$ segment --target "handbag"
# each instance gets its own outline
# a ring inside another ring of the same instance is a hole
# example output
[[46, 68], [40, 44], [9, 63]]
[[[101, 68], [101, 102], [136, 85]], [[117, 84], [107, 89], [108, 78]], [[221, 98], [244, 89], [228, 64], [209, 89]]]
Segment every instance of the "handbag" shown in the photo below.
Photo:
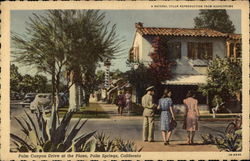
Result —
[[175, 120], [171, 119], [170, 124], [170, 130], [172, 130], [176, 128], [177, 126], [177, 122]]

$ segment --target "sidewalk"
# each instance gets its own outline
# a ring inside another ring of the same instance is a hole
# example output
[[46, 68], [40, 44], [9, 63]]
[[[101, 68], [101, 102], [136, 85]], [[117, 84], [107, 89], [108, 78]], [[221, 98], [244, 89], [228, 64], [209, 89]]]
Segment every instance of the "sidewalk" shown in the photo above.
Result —
[[[122, 116], [118, 115], [117, 112], [117, 106], [112, 104], [108, 104], [104, 102], [96, 102], [91, 101], [91, 103], [99, 104], [98, 105], [103, 111], [109, 115], [109, 119], [106, 119], [103, 123], [109, 120], [113, 122], [107, 133], [111, 128], [112, 127], [116, 129], [116, 133], [120, 133], [122, 134], [117, 134], [126, 140], [126, 139], [133, 138], [134, 141], [136, 145], [137, 149], [139, 149], [143, 146], [142, 152], [189, 152], [187, 151], [194, 152], [219, 152], [219, 149], [215, 146], [217, 145], [204, 145], [202, 144], [199, 136], [201, 132], [197, 132], [196, 138], [195, 142], [197, 143], [193, 145], [187, 145], [185, 141], [186, 133], [182, 133], [184, 132], [181, 128], [181, 122], [178, 123], [178, 128], [174, 131], [170, 145], [165, 146], [161, 140], [161, 137], [158, 125], [159, 119], [160, 118], [156, 118], [156, 132], [155, 130], [156, 138], [156, 142], [145, 142], [141, 141], [141, 136], [140, 138], [142, 131], [141, 126], [143, 117], [141, 116], [128, 116], [126, 110], [124, 111], [124, 115]], [[206, 134], [207, 130], [211, 130], [209, 126], [205, 127], [203, 126], [200, 128], [206, 130], [204, 131]], [[98, 121], [98, 119], [91, 119], [91, 120], [95, 121], [94, 120]], [[224, 120], [218, 120], [221, 121], [228, 121], [228, 119]], [[203, 121], [209, 121], [209, 119], [207, 119]], [[217, 121], [217, 119], [216, 119], [212, 121]], [[126, 129], [122, 129], [123, 126]], [[129, 130], [129, 133], [125, 133], [128, 132]], [[214, 132], [215, 133], [216, 129]]]
[[123, 111], [123, 116], [121, 116], [119, 115], [117, 109], [118, 111], [118, 107], [114, 104], [109, 104], [105, 102], [99, 101], [97, 101], [91, 97], [90, 100], [90, 105], [94, 105], [94, 104], [99, 106], [97, 111], [99, 112], [103, 112], [109, 115], [110, 119], [112, 117], [113, 119], [113, 117], [117, 118], [121, 117], [122, 118], [128, 116], [127, 114], [127, 110], [125, 107]]
[[183, 141], [172, 141], [171, 140], [170, 145], [163, 145], [163, 142], [148, 142], [136, 141], [135, 143], [138, 149], [141, 147], [143, 147], [142, 152], [167, 152], [165, 151], [172, 152], [219, 152], [219, 149], [215, 146], [217, 145], [204, 145], [200, 143], [197, 143], [193, 145], [188, 145]]
[[[98, 106], [97, 108], [95, 107], [94, 108], [93, 110], [98, 109], [96, 110], [98, 114], [99, 113], [105, 113], [107, 114], [109, 119], [132, 119], [130, 118], [137, 119], [142, 119], [142, 116], [135, 115], [134, 113], [131, 113], [131, 115], [128, 115], [127, 110], [128, 109], [124, 108], [124, 111], [122, 116], [120, 116], [117, 112], [117, 106], [113, 104], [108, 104], [104, 102], [98, 101], [98, 102], [92, 99], [91, 98], [90, 103], [91, 106]], [[216, 118], [212, 118], [212, 114], [201, 114], [201, 118], [200, 121], [232, 121], [236, 118], [232, 117], [237, 114], [217, 114], [217, 116]], [[183, 120], [183, 119], [182, 115], [177, 115], [177, 120]], [[157, 119], [158, 116], [156, 116], [156, 120]]]

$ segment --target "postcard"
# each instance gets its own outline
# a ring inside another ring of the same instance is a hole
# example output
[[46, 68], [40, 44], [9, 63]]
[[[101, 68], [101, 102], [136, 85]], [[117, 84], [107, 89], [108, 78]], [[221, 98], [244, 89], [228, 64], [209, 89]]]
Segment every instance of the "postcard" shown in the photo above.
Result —
[[182, 160], [249, 159], [249, 16], [249, 3], [245, 1], [138, 1], [131, 2], [119, 1], [99, 1], [37, 2], [2, 2], [1, 7], [1, 47], [1, 159], [6, 160], [12, 159], [17, 160]]

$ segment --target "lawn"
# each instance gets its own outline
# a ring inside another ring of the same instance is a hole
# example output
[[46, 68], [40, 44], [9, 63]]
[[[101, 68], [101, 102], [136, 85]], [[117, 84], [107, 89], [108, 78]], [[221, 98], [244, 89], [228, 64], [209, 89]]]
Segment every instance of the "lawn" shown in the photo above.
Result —
[[[81, 107], [79, 111], [77, 111], [74, 115], [73, 113], [73, 118], [108, 118], [110, 117], [108, 113], [103, 110], [101, 106], [97, 103], [91, 103], [89, 106], [85, 107]], [[68, 107], [62, 107], [64, 108], [59, 108], [59, 109], [58, 113], [60, 118], [64, 116], [64, 114], [68, 111]], [[48, 113], [47, 116], [48, 117], [52, 114], [50, 113]]]

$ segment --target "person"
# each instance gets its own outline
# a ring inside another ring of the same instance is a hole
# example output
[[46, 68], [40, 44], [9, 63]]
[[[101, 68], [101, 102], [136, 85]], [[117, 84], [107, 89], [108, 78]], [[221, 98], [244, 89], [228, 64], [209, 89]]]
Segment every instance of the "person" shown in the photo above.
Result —
[[224, 105], [224, 101], [223, 103], [222, 100], [217, 94], [214, 98], [214, 101], [213, 101], [216, 106], [213, 108], [212, 107], [213, 118], [217, 117], [216, 116], [216, 114], [219, 110], [222, 105]]
[[144, 117], [143, 122], [143, 138], [144, 142], [149, 141], [149, 142], [153, 142], [154, 140], [154, 110], [157, 106], [153, 103], [154, 87], [155, 86], [151, 86], [146, 89], [147, 93], [142, 97], [142, 105], [144, 109], [143, 114]]
[[125, 106], [125, 97], [122, 91], [120, 91], [118, 96], [117, 97], [117, 102], [118, 110], [118, 114], [122, 115], [124, 106]]
[[125, 104], [128, 111], [128, 115], [130, 115], [131, 109], [132, 99], [131, 101], [132, 97], [132, 96], [129, 91], [126, 91], [125, 97], [126, 103], [127, 104]]
[[198, 129], [198, 120], [199, 116], [200, 116], [198, 107], [198, 103], [197, 99], [193, 98], [195, 97], [195, 95], [193, 91], [188, 91], [187, 96], [187, 98], [183, 100], [183, 102], [185, 106], [185, 116], [183, 129], [187, 130], [187, 144], [193, 144], [194, 142], [195, 131], [199, 130]]
[[162, 97], [159, 101], [159, 103], [158, 107], [161, 111], [160, 120], [161, 130], [164, 143], [164, 145], [168, 145], [169, 144], [169, 140], [171, 136], [173, 128], [171, 127], [170, 126], [171, 121], [172, 119], [175, 120], [175, 117], [173, 112], [172, 99], [170, 98], [172, 93], [171, 92], [170, 90], [166, 89], [165, 89]]

